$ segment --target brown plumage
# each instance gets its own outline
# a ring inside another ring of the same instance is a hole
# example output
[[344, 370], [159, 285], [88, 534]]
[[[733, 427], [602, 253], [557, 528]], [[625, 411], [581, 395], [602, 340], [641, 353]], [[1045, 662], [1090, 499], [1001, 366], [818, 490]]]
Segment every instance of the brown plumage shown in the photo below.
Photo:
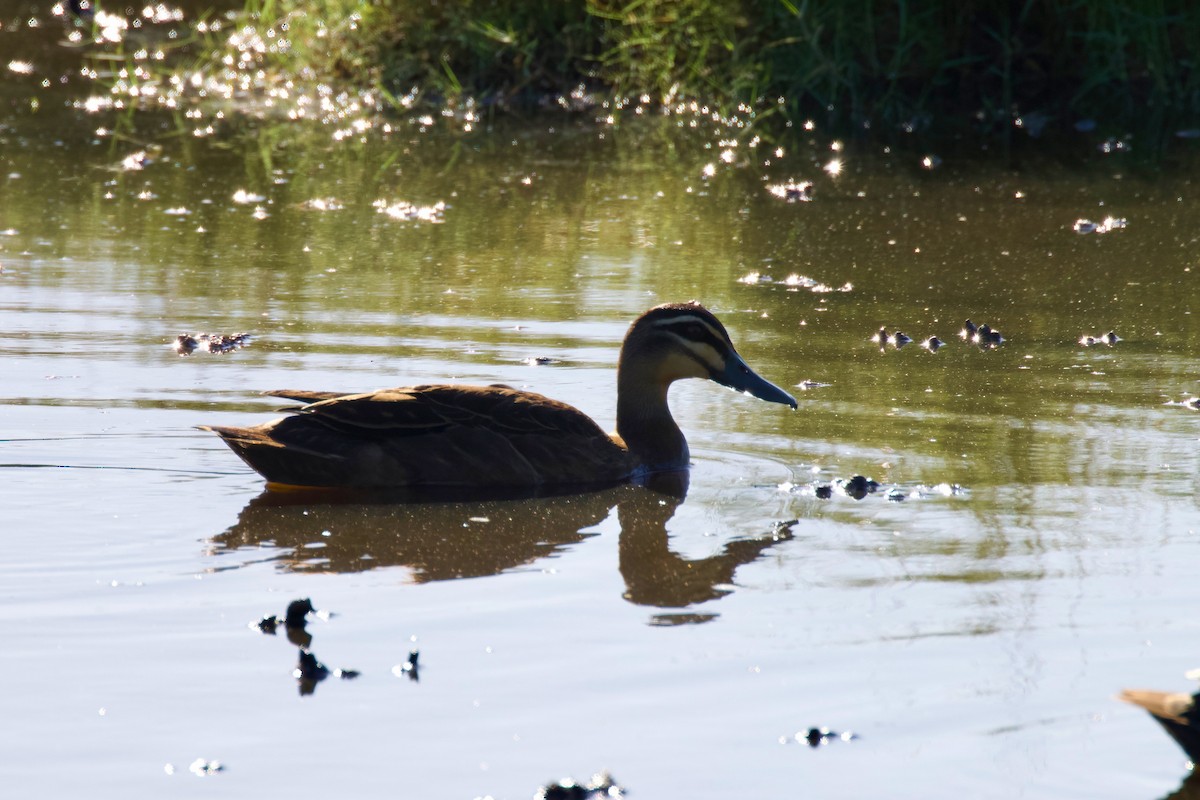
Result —
[[792, 397], [755, 374], [738, 355], [721, 323], [698, 303], [660, 305], [637, 318], [625, 336], [618, 368], [617, 433], [607, 435], [591, 418], [571, 406], [536, 393], [499, 386], [424, 385], [357, 394], [280, 390], [265, 393], [306, 403], [290, 416], [253, 427], [202, 426], [218, 434], [243, 460], [273, 484], [315, 487], [387, 488], [420, 486], [497, 487], [581, 486], [617, 482], [655, 471], [686, 468], [688, 447], [667, 406], [667, 389], [676, 379], [703, 377], [768, 401], [796, 405]]

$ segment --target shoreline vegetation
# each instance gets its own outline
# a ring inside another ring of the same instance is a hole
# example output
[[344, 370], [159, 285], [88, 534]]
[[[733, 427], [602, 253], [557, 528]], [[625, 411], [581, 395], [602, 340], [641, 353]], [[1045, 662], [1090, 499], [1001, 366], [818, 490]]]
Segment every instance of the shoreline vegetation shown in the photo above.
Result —
[[[727, 114], [737, 107], [809, 121], [840, 135], [923, 134], [939, 140], [966, 134], [1007, 141], [1018, 131], [1034, 137], [1096, 132], [1120, 136], [1144, 131], [1161, 139], [1200, 137], [1200, 5], [1180, 0], [1052, 0], [1003, 3], [943, 0], [626, 0], [251, 0], [210, 27], [202, 23], [189, 53], [193, 68], [251, 70], [372, 92], [403, 110], [422, 103], [522, 111], [547, 105], [586, 107], [592, 98], [649, 100], [667, 106], [681, 99], [696, 99]], [[148, 72], [171, 69], [169, 60], [148, 64]]]

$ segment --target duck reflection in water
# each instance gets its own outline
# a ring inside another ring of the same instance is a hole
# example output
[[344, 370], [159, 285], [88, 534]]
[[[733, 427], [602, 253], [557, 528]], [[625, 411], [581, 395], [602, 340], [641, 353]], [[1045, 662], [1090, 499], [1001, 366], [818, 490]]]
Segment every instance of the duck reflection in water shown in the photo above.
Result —
[[[544, 559], [594, 535], [584, 532], [608, 518], [615, 505], [620, 528], [619, 567], [625, 582], [624, 598], [635, 604], [668, 609], [684, 609], [728, 594], [736, 569], [792, 535], [790, 524], [779, 524], [759, 537], [730, 541], [713, 556], [687, 559], [671, 550], [667, 525], [688, 492], [688, 472], [684, 470], [654, 474], [638, 485], [624, 484], [591, 492], [528, 498], [463, 499], [445, 495], [334, 496], [327, 492], [265, 492], [245, 506], [234, 525], [212, 539], [218, 553], [264, 547], [279, 551], [270, 557], [290, 571], [355, 572], [394, 566], [408, 567], [417, 583], [494, 575]], [[671, 614], [655, 618], [660, 623], [705, 621], [713, 615]]]

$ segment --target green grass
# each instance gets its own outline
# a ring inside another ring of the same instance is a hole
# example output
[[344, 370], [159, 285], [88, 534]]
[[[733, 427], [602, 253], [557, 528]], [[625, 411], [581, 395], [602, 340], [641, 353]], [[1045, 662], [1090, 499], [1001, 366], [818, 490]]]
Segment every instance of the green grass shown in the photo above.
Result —
[[786, 98], [787, 110], [844, 130], [919, 128], [966, 120], [983, 131], [1009, 131], [1016, 116], [1030, 115], [1066, 130], [1075, 119], [1091, 117], [1116, 127], [1152, 118], [1180, 127], [1200, 119], [1200, 5], [1186, 0], [1016, 0], [1004, 3], [979, 0], [453, 0], [250, 0], [242, 20], [259, 28], [287, 26], [288, 51], [273, 54], [274, 67], [319, 79], [378, 87], [397, 97], [415, 87], [439, 101], [467, 96], [516, 108], [537, 103], [582, 84], [604, 95], [692, 96], [721, 107]]

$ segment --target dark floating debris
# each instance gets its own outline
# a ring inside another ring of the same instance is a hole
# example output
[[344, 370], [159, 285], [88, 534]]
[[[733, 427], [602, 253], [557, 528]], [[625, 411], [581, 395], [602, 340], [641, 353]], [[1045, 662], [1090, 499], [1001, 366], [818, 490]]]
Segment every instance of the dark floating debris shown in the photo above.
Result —
[[986, 323], [979, 326], [972, 338], [972, 342], [984, 348], [992, 348], [997, 347], [1002, 344], [1005, 340], [999, 331], [992, 328]]
[[1116, 218], [1110, 216], [1098, 223], [1084, 218], [1077, 219], [1074, 223], [1072, 229], [1077, 233], [1085, 235], [1093, 233], [1102, 234], [1115, 230], [1127, 228], [1128, 223], [1125, 218]]
[[255, 626], [265, 634], [275, 635], [278, 625], [283, 624], [287, 629], [304, 630], [307, 624], [307, 615], [316, 611], [308, 597], [290, 602], [288, 606], [283, 620], [274, 615], [264, 616]]
[[322, 663], [308, 650], [300, 649], [298, 663], [292, 674], [299, 681], [300, 695], [311, 695], [315, 690], [317, 684], [331, 676], [348, 680], [356, 678], [361, 674], [358, 670], [331, 669]]
[[969, 342], [976, 344], [985, 349], [997, 347], [1006, 340], [998, 330], [993, 329], [990, 325], [986, 324], [977, 325], [969, 319], [965, 319], [963, 327], [959, 333], [959, 337]]
[[[1190, 694], [1183, 692], [1167, 692], [1152, 690], [1128, 689], [1121, 692], [1118, 699], [1140, 707], [1147, 711], [1181, 747], [1193, 762], [1200, 762], [1200, 693]], [[1200, 670], [1191, 670], [1186, 675], [1189, 679], [1200, 680]]]
[[831, 386], [831, 383], [824, 383], [812, 380], [806, 379], [795, 385], [795, 386], [803, 391], [807, 391]]
[[738, 278], [736, 282], [746, 285], [775, 285], [780, 284], [786, 287], [787, 291], [793, 292], [806, 289], [816, 294], [834, 293], [835, 292], [846, 293], [853, 292], [853, 283], [847, 282], [838, 287], [833, 286], [798, 273], [792, 273], [782, 280], [778, 282], [770, 275], [757, 271], [752, 271]]
[[609, 772], [595, 774], [587, 784], [580, 784], [569, 778], [540, 787], [534, 796], [535, 800], [594, 800], [598, 798], [624, 798], [626, 790], [616, 784]]
[[530, 366], [539, 366], [550, 365], [560, 363], [558, 359], [546, 356], [535, 356], [524, 359], [523, 363]]
[[891, 345], [899, 350], [914, 340], [899, 330], [890, 334], [885, 327], [881, 327], [876, 333], [872, 335], [871, 340], [880, 347], [881, 352], [885, 349], [887, 345]]
[[216, 760], [207, 760], [202, 758], [198, 758], [189, 765], [188, 771], [199, 777], [205, 777], [210, 776], [225, 770], [224, 764]]
[[[835, 491], [855, 500], [862, 500], [869, 494], [879, 493], [882, 484], [858, 474], [850, 479], [838, 479], [830, 483], [822, 483], [794, 484], [788, 481], [778, 486], [781, 491], [803, 494], [810, 494], [818, 499], [827, 500], [832, 498]], [[907, 487], [896, 485], [891, 486], [882, 496], [890, 502], [902, 502], [908, 500], [922, 500], [937, 496], [944, 497], [953, 497], [967, 494], [967, 490], [960, 485], [943, 482], [935, 485], [918, 484]]]
[[1083, 335], [1079, 340], [1079, 344], [1086, 347], [1101, 344], [1111, 346], [1122, 340], [1115, 332], [1110, 330], [1110, 331], [1100, 336]]
[[797, 182], [793, 180], [783, 184], [768, 185], [767, 190], [776, 197], [790, 203], [803, 202], [810, 202], [814, 196], [814, 184], [810, 181]]
[[393, 674], [397, 677], [407, 677], [414, 682], [419, 682], [419, 651], [413, 649], [408, 655], [407, 661], [392, 668]]
[[921, 343], [921, 347], [933, 353], [935, 353], [946, 344], [935, 335], [925, 340]]
[[231, 335], [202, 333], [192, 334], [185, 333], [177, 336], [172, 346], [175, 352], [182, 356], [188, 356], [198, 350], [216, 354], [226, 354], [242, 348], [249, 345], [252, 336], [248, 331]]
[[856, 500], [860, 500], [864, 498], [869, 494], [877, 491], [880, 484], [872, 479], [869, 479], [861, 475], [857, 475], [847, 480], [840, 480], [835, 483], [844, 494]]
[[838, 740], [847, 742], [858, 740], [859, 735], [850, 731], [839, 733], [826, 727], [813, 727], [805, 730], [798, 731], [792, 736], [781, 736], [779, 740], [780, 744], [787, 744], [791, 742], [805, 744], [814, 749]]

